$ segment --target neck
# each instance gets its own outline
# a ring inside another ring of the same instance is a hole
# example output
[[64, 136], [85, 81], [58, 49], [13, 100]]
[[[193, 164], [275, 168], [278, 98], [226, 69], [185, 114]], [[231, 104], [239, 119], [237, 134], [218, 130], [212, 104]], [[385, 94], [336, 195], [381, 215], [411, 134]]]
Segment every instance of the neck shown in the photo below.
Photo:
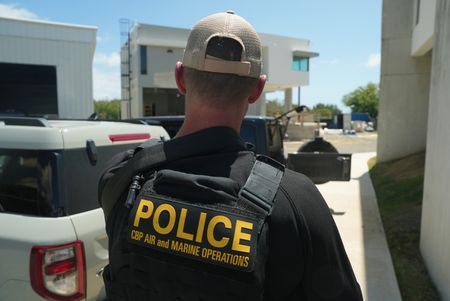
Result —
[[223, 106], [223, 108], [218, 108], [204, 103], [206, 102], [192, 101], [186, 94], [186, 110], [184, 122], [177, 134], [176, 137], [184, 136], [207, 128], [221, 126], [232, 128], [239, 134], [242, 120], [247, 110], [246, 102], [243, 101], [233, 106]]

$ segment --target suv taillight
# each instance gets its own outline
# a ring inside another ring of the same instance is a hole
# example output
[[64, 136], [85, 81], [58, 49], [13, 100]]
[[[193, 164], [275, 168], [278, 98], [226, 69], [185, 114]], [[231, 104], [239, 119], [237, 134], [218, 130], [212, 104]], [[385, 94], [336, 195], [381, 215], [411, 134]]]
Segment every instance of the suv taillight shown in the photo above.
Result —
[[67, 244], [52, 246], [33, 246], [30, 258], [30, 277], [32, 288], [41, 296], [48, 300], [61, 301], [59, 300], [70, 301], [75, 301], [84, 298], [86, 294], [86, 285], [85, 262], [84, 246], [82, 241], [75, 241]]

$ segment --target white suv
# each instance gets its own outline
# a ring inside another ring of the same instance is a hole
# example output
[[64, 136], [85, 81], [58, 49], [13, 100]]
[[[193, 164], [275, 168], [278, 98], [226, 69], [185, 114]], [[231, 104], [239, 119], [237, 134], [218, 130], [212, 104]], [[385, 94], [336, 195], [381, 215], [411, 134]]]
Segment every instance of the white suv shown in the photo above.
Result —
[[104, 300], [105, 296], [101, 272], [108, 259], [108, 246], [103, 214], [97, 202], [97, 188], [99, 177], [107, 161], [115, 154], [121, 151], [133, 148], [149, 138], [170, 139], [163, 127], [113, 122], [87, 121], [52, 121], [36, 118], [0, 118], [0, 300]]

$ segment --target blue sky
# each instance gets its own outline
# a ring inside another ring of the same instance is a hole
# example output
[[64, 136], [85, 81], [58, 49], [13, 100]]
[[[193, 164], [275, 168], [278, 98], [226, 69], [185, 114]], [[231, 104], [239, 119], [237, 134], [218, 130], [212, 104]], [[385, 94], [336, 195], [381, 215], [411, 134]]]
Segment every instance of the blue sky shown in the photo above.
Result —
[[[369, 82], [379, 82], [380, 47], [381, 41], [381, 0], [287, 0], [283, 1], [249, 0], [210, 1], [202, 0], [180, 1], [176, 0], [166, 1], [140, 1], [130, 0], [126, 1], [86, 0], [69, 1], [53, 0], [22, 0], [6, 1], [0, 0], [0, 16], [35, 18], [58, 22], [98, 26], [96, 52], [94, 60], [94, 98], [99, 99], [120, 98], [119, 58], [118, 53], [120, 37], [119, 33], [119, 18], [126, 18], [136, 22], [186, 28], [190, 28], [201, 18], [209, 14], [230, 9], [247, 19], [260, 32], [309, 39], [311, 43], [311, 50], [320, 53], [319, 57], [312, 60], [310, 66], [310, 85], [301, 89], [301, 103], [311, 106], [319, 102], [334, 104], [345, 110], [341, 97], [356, 88]], [[297, 101], [297, 94], [294, 90], [294, 100]], [[282, 94], [274, 94], [273, 97], [282, 97]]]

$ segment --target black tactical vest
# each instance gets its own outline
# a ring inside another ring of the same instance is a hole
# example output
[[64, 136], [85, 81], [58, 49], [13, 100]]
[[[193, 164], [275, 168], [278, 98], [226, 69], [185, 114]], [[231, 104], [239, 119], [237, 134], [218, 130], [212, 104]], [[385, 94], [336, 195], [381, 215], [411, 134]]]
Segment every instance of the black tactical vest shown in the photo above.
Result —
[[247, 182], [240, 190], [238, 183], [226, 178], [187, 174], [170, 170], [161, 170], [146, 176], [141, 187], [136, 176], [126, 202], [115, 204], [114, 223], [108, 234], [110, 239], [110, 265], [105, 268], [104, 277], [108, 300], [184, 300], [188, 301], [213, 300], [264, 300], [265, 271], [268, 254], [268, 221], [277, 190], [284, 171], [280, 164], [266, 157], [257, 157]]

